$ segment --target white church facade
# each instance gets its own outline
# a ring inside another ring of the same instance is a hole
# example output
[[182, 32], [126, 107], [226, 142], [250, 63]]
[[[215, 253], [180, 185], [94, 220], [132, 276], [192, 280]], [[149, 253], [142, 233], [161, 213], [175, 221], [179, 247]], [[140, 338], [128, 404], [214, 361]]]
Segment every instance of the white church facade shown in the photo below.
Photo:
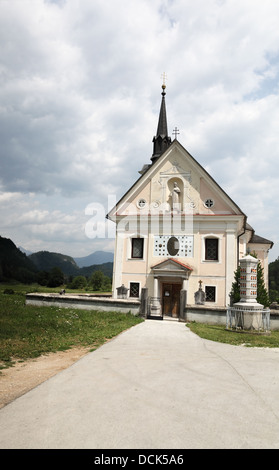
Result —
[[194, 305], [197, 301], [196, 293], [200, 289], [203, 293], [203, 302], [205, 306], [226, 307], [230, 302], [230, 292], [239, 260], [249, 252], [256, 252], [264, 268], [266, 284], [268, 283], [268, 252], [274, 243], [255, 234], [252, 228], [247, 222], [247, 216], [207, 172], [175, 138], [172, 142], [168, 135], [165, 99], [165, 86], [164, 84], [157, 133], [153, 140], [153, 153], [150, 165], [145, 165], [140, 172], [141, 176], [110, 211], [107, 217], [116, 223], [116, 232], [113, 280], [113, 297], [116, 298], [120, 285], [126, 289], [128, 297], [139, 299], [144, 291], [163, 315], [179, 316], [181, 292], [186, 292], [186, 305]]

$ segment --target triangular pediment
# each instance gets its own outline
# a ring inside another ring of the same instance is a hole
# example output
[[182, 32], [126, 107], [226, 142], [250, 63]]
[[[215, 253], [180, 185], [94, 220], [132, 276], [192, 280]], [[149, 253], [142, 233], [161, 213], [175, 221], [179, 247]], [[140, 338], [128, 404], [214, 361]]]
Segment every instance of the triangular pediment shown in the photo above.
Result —
[[134, 214], [136, 215], [152, 213], [157, 207], [160, 211], [164, 210], [171, 211], [173, 207], [172, 204], [172, 194], [175, 184], [179, 191], [179, 202], [182, 214], [190, 207], [194, 215], [245, 215], [241, 210], [209, 174], [190, 154], [176, 139], [165, 152], [151, 165], [147, 169], [129, 190], [125, 194], [107, 216], [112, 219], [118, 216]]
[[173, 272], [175, 271], [179, 273], [184, 272], [191, 272], [192, 268], [189, 266], [177, 260], [171, 258], [163, 261], [152, 267], [153, 271], [157, 273], [164, 273]]

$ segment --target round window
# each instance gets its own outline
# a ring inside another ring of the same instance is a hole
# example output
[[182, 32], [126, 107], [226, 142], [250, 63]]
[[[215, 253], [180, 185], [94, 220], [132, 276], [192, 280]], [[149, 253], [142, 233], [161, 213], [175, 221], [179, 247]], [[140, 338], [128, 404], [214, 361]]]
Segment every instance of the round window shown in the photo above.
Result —
[[214, 206], [214, 202], [213, 199], [209, 198], [210, 199], [206, 199], [204, 203], [205, 207], [210, 208]]
[[137, 204], [140, 209], [144, 208], [146, 204], [146, 201], [144, 199], [140, 199]]
[[179, 250], [179, 242], [177, 238], [176, 237], [172, 237], [168, 240], [167, 247], [167, 248], [169, 255], [174, 256], [176, 256], [178, 254]]

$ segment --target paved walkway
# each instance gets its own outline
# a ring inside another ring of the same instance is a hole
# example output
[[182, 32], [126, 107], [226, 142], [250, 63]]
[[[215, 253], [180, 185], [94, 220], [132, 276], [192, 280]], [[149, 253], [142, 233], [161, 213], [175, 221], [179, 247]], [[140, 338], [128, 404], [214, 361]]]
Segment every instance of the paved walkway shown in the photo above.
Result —
[[26, 394], [0, 410], [0, 448], [81, 449], [155, 449], [234, 448], [279, 448], [279, 350], [236, 347], [203, 340], [190, 332], [183, 323], [149, 320], [132, 328]]

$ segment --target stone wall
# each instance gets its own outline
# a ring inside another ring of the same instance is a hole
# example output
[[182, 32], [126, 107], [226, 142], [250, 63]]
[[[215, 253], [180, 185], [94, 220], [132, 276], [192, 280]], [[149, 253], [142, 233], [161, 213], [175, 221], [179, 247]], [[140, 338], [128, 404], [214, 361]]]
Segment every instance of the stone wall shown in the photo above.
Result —
[[186, 310], [186, 321], [192, 322], [193, 321], [200, 323], [215, 324], [219, 324], [226, 325], [226, 315], [227, 309], [224, 307], [211, 307], [203, 305], [187, 305]]
[[[195, 305], [191, 306], [187, 305], [186, 310], [186, 321], [190, 322], [195, 321], [199, 323], [205, 323], [214, 325], [219, 324], [226, 326], [226, 318], [227, 308], [223, 307], [212, 307], [201, 305], [203, 306]], [[279, 310], [270, 309], [270, 330], [279, 330]]]
[[74, 295], [70, 294], [59, 295], [59, 294], [36, 293], [26, 294], [26, 305], [49, 306], [56, 306], [62, 308], [76, 308], [90, 310], [112, 311], [119, 312], [128, 313], [130, 312], [135, 315], [139, 315], [140, 303], [138, 300], [130, 299], [113, 299], [109, 297], [93, 296], [89, 294]]
[[[141, 302], [136, 299], [114, 299], [110, 297], [98, 296], [87, 294], [76, 295], [68, 294], [63, 295], [55, 294], [34, 293], [26, 295], [26, 305], [49, 306], [57, 306], [61, 308], [75, 308], [91, 310], [112, 311], [126, 313], [130, 312], [135, 315], [141, 314]], [[194, 321], [202, 323], [226, 325], [226, 315], [227, 309], [224, 307], [220, 307], [200, 305], [188, 305], [185, 309], [183, 321], [190, 322]], [[271, 330], [279, 330], [279, 310], [275, 310], [271, 309], [270, 314], [270, 324]]]

